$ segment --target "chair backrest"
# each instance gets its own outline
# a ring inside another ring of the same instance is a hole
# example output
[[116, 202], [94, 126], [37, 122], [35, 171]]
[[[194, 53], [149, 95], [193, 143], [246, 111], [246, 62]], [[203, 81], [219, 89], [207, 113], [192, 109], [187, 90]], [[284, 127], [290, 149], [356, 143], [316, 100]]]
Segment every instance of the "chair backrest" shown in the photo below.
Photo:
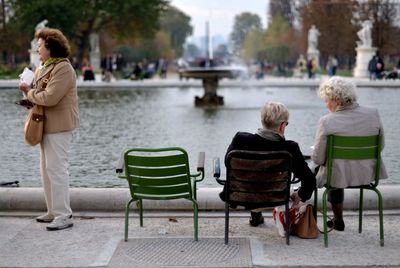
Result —
[[374, 173], [375, 187], [379, 181], [379, 177], [381, 161], [381, 148], [382, 136], [378, 134], [379, 135], [363, 136], [343, 136], [329, 135], [327, 142], [327, 185], [330, 185], [330, 181], [332, 176], [332, 167], [334, 159], [351, 160], [376, 160]]
[[143, 199], [167, 199], [192, 198], [192, 194], [188, 156], [187, 152], [183, 148], [173, 147], [172, 148], [150, 149], [136, 148], [127, 150], [124, 155], [125, 167], [125, 172], [129, 185], [132, 197]]
[[248, 151], [234, 150], [228, 153], [226, 161], [227, 168], [226, 189], [226, 202], [231, 204], [244, 206], [249, 209], [253, 208], [270, 207], [286, 204], [289, 200], [290, 192], [290, 184], [292, 176], [292, 158], [289, 152], [283, 151], [271, 151], [267, 152], [261, 151]]

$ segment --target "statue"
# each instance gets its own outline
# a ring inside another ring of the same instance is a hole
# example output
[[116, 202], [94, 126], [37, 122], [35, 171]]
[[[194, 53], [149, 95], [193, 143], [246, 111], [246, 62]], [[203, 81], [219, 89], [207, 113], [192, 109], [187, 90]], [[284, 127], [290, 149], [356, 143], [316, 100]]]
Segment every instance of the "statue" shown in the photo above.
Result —
[[372, 40], [371, 36], [372, 28], [372, 22], [369, 20], [367, 20], [362, 23], [362, 27], [361, 30], [358, 31], [357, 34], [360, 40], [357, 43], [359, 47], [372, 47]]
[[92, 66], [95, 72], [99, 72], [100, 70], [101, 61], [100, 50], [99, 35], [96, 33], [91, 33], [89, 36], [90, 54], [90, 63]]
[[308, 32], [308, 51], [318, 51], [317, 47], [318, 45], [318, 37], [320, 34], [320, 33], [316, 27], [314, 26], [316, 25], [312, 25]]
[[[32, 70], [35, 70], [39, 65], [40, 67], [40, 61], [38, 51], [37, 53], [38, 48], [37, 41], [36, 37], [34, 37], [30, 44], [31, 44], [31, 48], [29, 49], [30, 55], [30, 66]], [[37, 24], [35, 28], [35, 34], [42, 29], [46, 27], [46, 25], [48, 22], [49, 21], [45, 19]]]
[[90, 47], [90, 51], [93, 52], [98, 52], [100, 51], [99, 46], [99, 38], [98, 34], [94, 33], [92, 33], [89, 35]]
[[365, 78], [369, 77], [369, 72], [368, 68], [370, 59], [375, 56], [377, 48], [372, 46], [372, 29], [373, 25], [371, 20], [366, 20], [362, 22], [362, 27], [357, 33], [359, 40], [355, 43], [357, 43], [357, 47], [355, 48], [357, 52], [356, 62], [356, 66], [354, 70], [354, 77], [361, 78], [365, 77]]
[[35, 32], [37, 32], [42, 29], [45, 28], [47, 23], [48, 23], [48, 20], [44, 19], [46, 20], [44, 20], [37, 24], [35, 28]]

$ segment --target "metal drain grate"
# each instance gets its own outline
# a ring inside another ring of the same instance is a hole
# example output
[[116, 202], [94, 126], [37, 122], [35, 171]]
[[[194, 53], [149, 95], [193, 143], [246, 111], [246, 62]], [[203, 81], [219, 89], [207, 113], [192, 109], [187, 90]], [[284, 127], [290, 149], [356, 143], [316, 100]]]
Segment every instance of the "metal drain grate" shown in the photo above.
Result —
[[252, 267], [250, 247], [247, 238], [234, 238], [230, 239], [229, 245], [225, 245], [223, 238], [201, 238], [197, 242], [187, 238], [170, 238], [168, 239], [149, 238], [145, 239], [131, 239], [127, 242], [121, 242], [116, 251], [110, 263], [110, 267], [204, 267]]

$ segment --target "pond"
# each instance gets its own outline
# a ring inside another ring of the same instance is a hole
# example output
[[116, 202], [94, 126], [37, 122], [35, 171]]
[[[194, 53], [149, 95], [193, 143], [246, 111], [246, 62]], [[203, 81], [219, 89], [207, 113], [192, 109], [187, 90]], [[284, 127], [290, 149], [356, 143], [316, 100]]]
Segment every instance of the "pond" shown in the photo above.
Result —
[[[317, 96], [315, 88], [219, 88], [219, 94], [224, 96], [225, 105], [217, 108], [198, 108], [193, 105], [194, 96], [203, 94], [199, 88], [170, 87], [172, 88], [90, 89], [79, 89], [79, 105], [81, 120], [81, 128], [76, 132], [70, 153], [70, 174], [72, 187], [126, 187], [126, 182], [117, 178], [115, 171], [115, 164], [122, 151], [131, 147], [163, 147], [178, 146], [188, 150], [192, 169], [195, 170], [198, 152], [206, 151], [206, 178], [199, 186], [217, 187], [212, 175], [212, 158], [217, 157], [223, 158], [230, 141], [237, 131], [255, 132], [260, 125], [259, 108], [267, 101], [278, 101], [286, 104], [290, 112], [290, 123], [286, 131], [286, 138], [297, 141], [305, 154], [309, 153], [313, 140], [316, 124], [320, 116], [328, 112], [324, 104]], [[41, 185], [39, 169], [39, 147], [32, 147], [25, 144], [22, 131], [27, 110], [14, 104], [15, 100], [19, 99], [20, 93], [15, 89], [0, 90], [0, 104], [2, 108], [0, 132], [1, 137], [0, 144], [1, 151], [0, 160], [0, 182], [18, 180], [23, 187], [36, 187]], [[400, 124], [399, 92], [395, 89], [359, 88], [357, 92], [360, 104], [378, 108], [385, 128], [386, 146], [383, 152], [383, 159], [388, 169], [389, 179], [382, 181], [383, 184], [400, 184], [400, 169], [399, 165], [400, 153], [397, 143]]]

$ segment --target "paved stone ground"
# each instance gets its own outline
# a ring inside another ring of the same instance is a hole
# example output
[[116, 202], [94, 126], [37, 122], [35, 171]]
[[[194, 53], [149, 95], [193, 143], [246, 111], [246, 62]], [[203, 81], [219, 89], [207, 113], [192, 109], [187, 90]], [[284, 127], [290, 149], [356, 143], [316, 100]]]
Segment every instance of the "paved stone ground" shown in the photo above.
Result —
[[[163, 214], [149, 213], [145, 215], [143, 228], [139, 228], [139, 219], [135, 216], [131, 218], [128, 243], [123, 241], [123, 219], [120, 214], [104, 214], [82, 213], [74, 215], [74, 228], [55, 232], [45, 231], [45, 224], [36, 223], [33, 217], [39, 215], [31, 212], [18, 215], [7, 213], [0, 213], [0, 267], [126, 267], [126, 256], [133, 260], [129, 267], [140, 267], [137, 257], [129, 250], [140, 245], [145, 248], [151, 246], [156, 252], [162, 250], [167, 254], [171, 254], [181, 258], [186, 254], [176, 251], [184, 244], [190, 245], [193, 256], [190, 261], [171, 264], [171, 258], [165, 258], [165, 263], [146, 263], [146, 259], [140, 263], [147, 267], [339, 267], [400, 267], [400, 238], [399, 227], [400, 211], [386, 211], [384, 219], [385, 233], [385, 247], [379, 247], [379, 227], [376, 213], [365, 213], [363, 234], [358, 234], [357, 227], [358, 220], [356, 214], [347, 212], [345, 218], [346, 228], [344, 232], [332, 231], [329, 235], [329, 248], [324, 248], [322, 235], [318, 239], [306, 240], [291, 236], [291, 244], [287, 246], [284, 238], [279, 237], [269, 212], [265, 212], [266, 220], [265, 225], [255, 228], [248, 226], [248, 214], [241, 212], [232, 214], [230, 229], [231, 247], [237, 244], [237, 251], [227, 250], [223, 246], [224, 222], [223, 213], [199, 213], [199, 238], [201, 242], [197, 244], [193, 241], [193, 221], [189, 214], [170, 212]], [[224, 254], [231, 254], [229, 258], [238, 260], [243, 266], [234, 262], [223, 262]], [[220, 260], [214, 256], [217, 250], [221, 251]], [[246, 259], [251, 260], [252, 266], [246, 264]], [[214, 251], [207, 247], [215, 247]], [[248, 245], [251, 250], [246, 252]]]

